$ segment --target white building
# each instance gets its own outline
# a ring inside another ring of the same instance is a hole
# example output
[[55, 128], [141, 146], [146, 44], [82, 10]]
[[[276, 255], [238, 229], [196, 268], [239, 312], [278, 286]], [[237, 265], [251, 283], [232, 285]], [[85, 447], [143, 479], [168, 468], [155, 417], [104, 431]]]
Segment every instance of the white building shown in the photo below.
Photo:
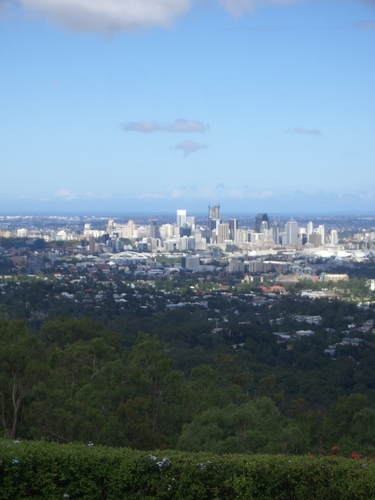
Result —
[[289, 245], [297, 245], [298, 243], [298, 223], [292, 218], [285, 224], [286, 240], [286, 244]]
[[316, 233], [321, 235], [321, 241], [324, 246], [325, 242], [325, 226], [323, 225], [319, 225], [317, 229], [316, 228]]
[[177, 210], [177, 226], [181, 227], [182, 226], [187, 223], [187, 211], [185, 210]]
[[224, 244], [226, 239], [227, 241], [229, 238], [229, 224], [227, 223], [217, 224], [217, 243], [220, 244]]
[[338, 243], [338, 234], [337, 230], [333, 229], [332, 229], [330, 234], [331, 244], [337, 245]]

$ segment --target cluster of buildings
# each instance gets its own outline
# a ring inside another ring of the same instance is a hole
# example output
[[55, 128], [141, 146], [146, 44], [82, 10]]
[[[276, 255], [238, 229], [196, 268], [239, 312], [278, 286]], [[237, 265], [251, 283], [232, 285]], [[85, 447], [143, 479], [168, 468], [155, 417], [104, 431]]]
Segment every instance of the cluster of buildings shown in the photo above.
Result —
[[[32, 224], [19, 228], [14, 223], [0, 233], [0, 237], [13, 239], [14, 247], [5, 252], [0, 246], [0, 256], [9, 257], [16, 269], [36, 274], [43, 270], [56, 269], [64, 253], [84, 262], [78, 262], [76, 266], [101, 267], [107, 271], [111, 266], [134, 269], [136, 273], [158, 276], [171, 273], [170, 266], [179, 267], [197, 272], [206, 271], [260, 275], [264, 273], [274, 273], [290, 281], [301, 276], [316, 280], [314, 260], [320, 260], [319, 264], [336, 259], [342, 262], [359, 261], [375, 255], [375, 233], [366, 233], [370, 243], [367, 253], [358, 248], [350, 249], [350, 245], [339, 239], [337, 229], [326, 230], [325, 224], [315, 224], [311, 221], [301, 226], [293, 217], [281, 223], [280, 217], [271, 219], [266, 213], [260, 213], [251, 221], [233, 217], [225, 219], [221, 218], [220, 205], [208, 206], [207, 218], [191, 216], [183, 209], [177, 210], [175, 220], [147, 218], [135, 221], [119, 222], [113, 219], [90, 220], [77, 218], [61, 218], [51, 221], [51, 217], [40, 220], [40, 226]], [[320, 279], [324, 281], [346, 280], [348, 275], [330, 275], [328, 266]], [[157, 260], [158, 254], [167, 257], [171, 265], [163, 267]]]
[[[183, 209], [177, 210], [175, 220], [162, 223], [162, 220], [152, 218], [141, 224], [129, 219], [126, 223], [111, 219], [105, 224], [104, 220], [100, 226], [85, 221], [84, 223], [50, 228], [21, 227], [0, 231], [0, 237], [9, 237], [42, 239], [48, 242], [61, 242], [78, 241], [90, 254], [115, 253], [131, 250], [163, 253], [174, 252], [200, 252], [215, 248], [222, 250], [238, 250], [245, 253], [257, 250], [268, 250], [284, 248], [291, 249], [328, 249], [344, 250], [337, 245], [345, 243], [339, 237], [337, 229], [333, 228], [327, 231], [324, 224], [315, 225], [310, 221], [302, 227], [293, 217], [282, 223], [280, 218], [275, 217], [271, 220], [265, 212], [257, 214], [253, 224], [244, 227], [243, 220], [241, 227], [239, 218], [222, 218], [220, 205], [209, 205], [206, 219], [190, 215]], [[366, 243], [375, 243], [375, 232], [370, 232], [366, 235]]]
[[314, 227], [313, 222], [309, 222], [306, 227], [299, 227], [297, 221], [292, 218], [281, 226], [280, 219], [274, 218], [272, 223], [266, 213], [258, 214], [255, 219], [255, 228], [240, 227], [238, 218], [222, 219], [220, 215], [220, 205], [208, 206], [208, 216], [206, 224], [198, 223], [195, 216], [189, 216], [186, 210], [178, 209], [176, 215], [176, 221], [159, 225], [157, 220], [151, 219], [148, 225], [138, 225], [130, 219], [127, 223], [119, 223], [109, 219], [105, 232], [91, 229], [90, 224], [85, 224], [83, 236], [88, 241], [88, 245], [91, 252], [120, 251], [130, 249], [129, 245], [136, 244], [138, 251], [165, 252], [203, 251], [216, 246], [222, 250], [235, 248], [245, 252], [257, 249], [267, 249], [284, 247], [293, 249], [302, 248], [317, 248], [327, 245], [338, 245], [339, 241], [337, 229], [332, 229], [327, 235], [324, 224]]

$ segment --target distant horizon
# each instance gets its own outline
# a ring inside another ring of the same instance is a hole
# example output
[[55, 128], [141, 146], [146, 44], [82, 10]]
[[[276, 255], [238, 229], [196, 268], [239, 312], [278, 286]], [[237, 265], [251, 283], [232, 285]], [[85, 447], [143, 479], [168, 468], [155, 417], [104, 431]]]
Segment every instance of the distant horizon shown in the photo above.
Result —
[[[93, 210], [85, 211], [81, 210], [77, 211], [60, 210], [52, 211], [26, 211], [22, 210], [16, 211], [0, 210], [0, 217], [59, 217], [83, 217], [108, 218], [113, 217], [117, 218], [130, 216], [171, 217], [176, 217], [176, 210], [162, 211], [139, 210], [107, 211], [97, 211]], [[224, 219], [232, 217], [254, 217], [259, 213], [266, 213], [271, 217], [280, 217], [284, 218], [289, 217], [297, 218], [302, 217], [313, 217], [317, 218], [332, 217], [353, 217], [375, 219], [375, 211], [370, 212], [362, 211], [318, 211], [314, 212], [310, 211], [276, 212], [270, 210], [261, 212], [253, 211], [246, 212], [234, 211], [221, 211], [221, 218]], [[207, 211], [188, 211], [187, 216], [209, 217]], [[184, 207], [179, 208], [184, 210]]]

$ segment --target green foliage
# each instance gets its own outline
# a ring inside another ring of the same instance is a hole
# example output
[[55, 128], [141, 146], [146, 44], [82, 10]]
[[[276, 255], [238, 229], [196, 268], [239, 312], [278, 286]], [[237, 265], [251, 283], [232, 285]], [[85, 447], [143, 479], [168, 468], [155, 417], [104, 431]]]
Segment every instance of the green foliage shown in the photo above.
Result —
[[185, 451], [194, 452], [201, 450], [219, 454], [226, 453], [265, 453], [274, 452], [293, 453], [297, 454], [306, 452], [307, 446], [307, 440], [297, 422], [291, 419], [283, 419], [274, 402], [269, 398], [263, 397], [237, 406], [232, 404], [221, 409], [212, 408], [198, 415], [190, 424], [185, 426], [178, 443], [178, 448]]
[[95, 338], [102, 337], [111, 345], [119, 346], [119, 335], [104, 330], [103, 324], [86, 317], [81, 319], [77, 319], [69, 317], [59, 316], [43, 324], [40, 334], [41, 339], [48, 345], [54, 344], [54, 343], [63, 348], [67, 344], [76, 342], [77, 341], [87, 341]]
[[14, 438], [18, 430], [18, 425], [23, 416], [23, 409], [25, 402], [29, 397], [33, 386], [44, 374], [44, 369], [42, 360], [43, 348], [42, 344], [27, 331], [26, 324], [22, 321], [11, 321], [4, 319], [0, 319], [0, 422], [6, 437]]
[[375, 497], [375, 464], [366, 461], [333, 457], [317, 458], [312, 457], [223, 455], [219, 457], [212, 454], [183, 454], [175, 451], [147, 453], [128, 449], [114, 449], [91, 445], [58, 445], [54, 443], [0, 441], [0, 500], [16, 499], [55, 500], [68, 499], [103, 500], [133, 499], [176, 500], [230, 499], [235, 500], [303, 500], [331, 498], [343, 500], [359, 500]]

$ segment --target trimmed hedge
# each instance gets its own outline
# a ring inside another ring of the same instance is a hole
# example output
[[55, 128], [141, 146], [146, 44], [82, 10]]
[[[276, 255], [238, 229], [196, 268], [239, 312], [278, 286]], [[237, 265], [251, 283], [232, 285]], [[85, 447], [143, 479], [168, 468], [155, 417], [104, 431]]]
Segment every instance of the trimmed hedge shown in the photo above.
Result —
[[147, 498], [188, 500], [213, 499], [259, 500], [328, 499], [349, 500], [375, 498], [375, 464], [367, 461], [333, 457], [313, 458], [315, 457], [243, 455], [210, 456], [206, 454], [189, 454], [172, 451], [141, 452], [128, 449], [117, 449], [91, 445], [75, 444], [64, 445], [44, 442], [34, 442], [0, 441], [0, 500], [21, 499], [59, 500], [64, 499], [106, 500], [141, 499]]

